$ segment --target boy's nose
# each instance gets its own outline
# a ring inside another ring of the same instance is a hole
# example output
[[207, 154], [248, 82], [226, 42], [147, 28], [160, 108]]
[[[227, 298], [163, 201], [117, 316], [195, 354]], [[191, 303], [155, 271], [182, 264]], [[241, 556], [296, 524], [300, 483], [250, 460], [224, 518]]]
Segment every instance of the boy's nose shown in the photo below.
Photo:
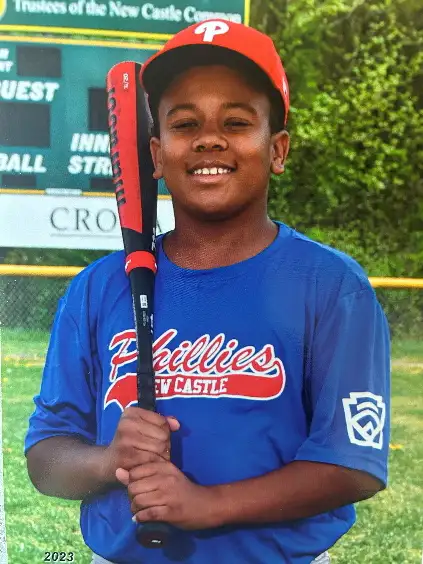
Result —
[[193, 145], [193, 149], [195, 152], [216, 151], [223, 151], [227, 149], [228, 145], [227, 141], [223, 138], [218, 135], [209, 133], [200, 136], [194, 140]]

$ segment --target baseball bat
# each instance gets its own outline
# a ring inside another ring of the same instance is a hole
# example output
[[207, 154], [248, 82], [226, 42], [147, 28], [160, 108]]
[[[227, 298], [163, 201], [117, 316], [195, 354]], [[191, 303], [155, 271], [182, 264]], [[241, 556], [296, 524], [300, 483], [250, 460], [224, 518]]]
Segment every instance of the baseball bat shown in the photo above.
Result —
[[[156, 269], [155, 240], [157, 208], [157, 182], [153, 177], [153, 165], [149, 144], [151, 119], [145, 94], [139, 82], [140, 64], [127, 61], [116, 65], [107, 73], [107, 103], [112, 173], [126, 259], [125, 270], [130, 280], [136, 335], [137, 351], [137, 401], [140, 408], [155, 411], [156, 405], [153, 360], [153, 332], [154, 286]], [[160, 548], [166, 544], [170, 529], [166, 523], [153, 522], [138, 525], [136, 536], [139, 543], [148, 548]]]

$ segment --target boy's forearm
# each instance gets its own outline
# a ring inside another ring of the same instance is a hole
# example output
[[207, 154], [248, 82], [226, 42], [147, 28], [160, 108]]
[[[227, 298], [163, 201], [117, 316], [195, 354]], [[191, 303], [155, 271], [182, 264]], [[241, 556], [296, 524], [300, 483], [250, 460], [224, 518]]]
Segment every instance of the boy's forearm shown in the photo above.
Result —
[[240, 523], [266, 523], [287, 521], [310, 517], [372, 496], [380, 490], [381, 484], [377, 479], [363, 472], [355, 471], [333, 465], [301, 461], [295, 461], [281, 469], [259, 477], [223, 485], [214, 486], [216, 503], [213, 512], [213, 526], [219, 526]]
[[120, 485], [109, 467], [105, 453], [106, 447], [89, 445], [75, 437], [65, 436], [47, 438], [33, 446], [27, 453], [27, 463], [29, 476], [33, 484], [41, 493], [51, 496], [69, 499], [81, 500], [91, 495], [97, 494], [111, 487]]

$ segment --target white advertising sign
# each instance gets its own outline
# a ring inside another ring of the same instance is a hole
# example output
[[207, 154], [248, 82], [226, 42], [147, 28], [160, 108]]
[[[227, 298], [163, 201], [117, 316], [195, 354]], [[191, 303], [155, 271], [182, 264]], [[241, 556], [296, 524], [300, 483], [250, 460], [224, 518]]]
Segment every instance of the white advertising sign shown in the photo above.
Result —
[[[123, 247], [115, 197], [100, 197], [17, 194], [0, 194], [0, 247], [19, 247], [104, 250], [118, 250]], [[160, 198], [158, 202], [158, 217], [157, 234], [168, 231], [174, 227], [172, 200]]]

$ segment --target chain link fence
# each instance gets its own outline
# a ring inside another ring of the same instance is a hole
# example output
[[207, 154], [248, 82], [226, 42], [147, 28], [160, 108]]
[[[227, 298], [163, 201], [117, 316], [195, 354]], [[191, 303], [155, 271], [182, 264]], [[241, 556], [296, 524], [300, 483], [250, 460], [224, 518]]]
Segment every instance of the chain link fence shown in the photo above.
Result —
[[[0, 321], [3, 332], [3, 343], [8, 339], [15, 339], [14, 349], [21, 341], [21, 349], [42, 338], [42, 342], [47, 339], [60, 297], [64, 294], [72, 278], [58, 277], [0, 275]], [[374, 288], [387, 315], [390, 324], [392, 335], [404, 338], [411, 337], [421, 339], [423, 332], [423, 289], [415, 288]]]
[[29, 277], [25, 276], [17, 277], [13, 276], [0, 276], [0, 321], [3, 328], [42, 331], [50, 331], [52, 323], [59, 299], [65, 292], [71, 280], [66, 278]]

